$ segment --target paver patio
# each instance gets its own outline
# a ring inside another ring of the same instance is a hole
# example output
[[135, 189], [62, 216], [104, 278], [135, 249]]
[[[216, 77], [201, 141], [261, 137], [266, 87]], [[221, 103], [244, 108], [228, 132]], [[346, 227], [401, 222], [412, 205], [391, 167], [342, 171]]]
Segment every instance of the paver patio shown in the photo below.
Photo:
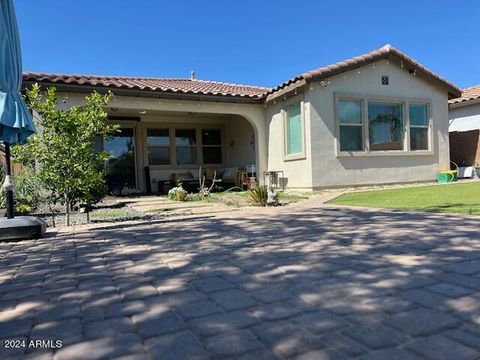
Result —
[[276, 209], [250, 209], [220, 215], [152, 222], [134, 222], [59, 233], [47, 239], [0, 244], [0, 339], [61, 339], [64, 345], [58, 350], [33, 348], [0, 349], [0, 358], [69, 359], [285, 359], [475, 359], [480, 357], [480, 240], [478, 219], [443, 215], [403, 213], [325, 206], [314, 199]]

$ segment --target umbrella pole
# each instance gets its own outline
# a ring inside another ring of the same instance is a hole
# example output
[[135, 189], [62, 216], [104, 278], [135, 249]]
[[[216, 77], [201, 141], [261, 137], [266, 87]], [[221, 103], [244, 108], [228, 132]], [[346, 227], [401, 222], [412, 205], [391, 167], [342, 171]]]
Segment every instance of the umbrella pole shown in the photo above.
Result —
[[4, 143], [5, 150], [6, 166], [6, 175], [4, 187], [7, 209], [7, 218], [10, 219], [14, 218], [14, 208], [13, 189], [13, 185], [11, 181], [11, 152], [9, 143]]

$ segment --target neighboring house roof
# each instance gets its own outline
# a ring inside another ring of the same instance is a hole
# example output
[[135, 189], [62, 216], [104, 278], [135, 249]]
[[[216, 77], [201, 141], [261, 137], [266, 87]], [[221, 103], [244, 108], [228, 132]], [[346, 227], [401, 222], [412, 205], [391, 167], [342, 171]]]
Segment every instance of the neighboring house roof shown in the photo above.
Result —
[[68, 85], [76, 85], [107, 88], [111, 88], [159, 92], [208, 95], [217, 96], [242, 97], [257, 99], [261, 99], [270, 88], [265, 87], [233, 84], [221, 82], [200, 80], [196, 79], [166, 78], [130, 77], [106, 76], [74, 75], [26, 72], [23, 75], [23, 82], [35, 82]]
[[351, 58], [329, 65], [318, 68], [304, 73], [290, 79], [269, 91], [269, 95], [288, 87], [290, 90], [295, 87], [295, 83], [301, 86], [307, 82], [323, 80], [335, 75], [373, 63], [383, 59], [391, 59], [402, 63], [411, 73], [420, 74], [433, 81], [447, 88], [451, 97], [452, 98], [460, 96], [461, 89], [456, 86], [439, 75], [433, 72], [402, 52], [387, 44], [383, 47], [362, 55]]
[[476, 85], [468, 88], [463, 89], [460, 97], [459, 97], [449, 100], [449, 104], [454, 104], [465, 103], [474, 100], [480, 99], [480, 85]]
[[102, 76], [57, 74], [27, 72], [23, 74], [23, 81], [27, 83], [33, 83], [37, 82], [65, 87], [86, 87], [120, 89], [143, 92], [147, 91], [166, 94], [176, 94], [188, 96], [196, 95], [233, 98], [241, 98], [253, 102], [259, 102], [268, 101], [288, 91], [295, 91], [309, 82], [322, 80], [338, 74], [376, 62], [383, 59], [390, 59], [398, 61], [414, 75], [419, 74], [436, 83], [447, 88], [450, 98], [461, 96], [461, 90], [453, 84], [425, 67], [403, 53], [389, 45], [385, 46], [368, 53], [306, 72], [290, 79], [276, 87], [272, 88], [193, 79], [130, 77]]

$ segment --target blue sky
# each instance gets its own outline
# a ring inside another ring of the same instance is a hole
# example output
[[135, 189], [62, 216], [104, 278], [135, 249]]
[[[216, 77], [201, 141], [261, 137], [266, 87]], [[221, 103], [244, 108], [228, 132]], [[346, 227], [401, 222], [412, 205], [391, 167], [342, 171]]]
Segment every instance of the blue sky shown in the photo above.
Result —
[[368, 1], [272, 1], [250, 0], [234, 1], [206, 0], [202, 1], [118, 0], [14, 0], [22, 44], [24, 70], [36, 71], [106, 75], [129, 75], [163, 77], [189, 77], [190, 70], [195, 70], [198, 78], [202, 79], [269, 86], [276, 85], [304, 71], [367, 52], [389, 43], [462, 88], [480, 83], [480, 42], [478, 38], [478, 23], [480, 16], [480, 1], [423, 0], [409, 1], [372, 0]]

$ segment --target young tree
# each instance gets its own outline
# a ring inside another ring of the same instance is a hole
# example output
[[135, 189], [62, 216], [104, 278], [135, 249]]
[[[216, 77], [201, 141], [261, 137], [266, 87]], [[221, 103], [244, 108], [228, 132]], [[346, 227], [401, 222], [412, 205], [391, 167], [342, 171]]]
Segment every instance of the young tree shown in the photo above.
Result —
[[94, 140], [96, 136], [110, 137], [119, 127], [107, 123], [107, 115], [103, 108], [112, 100], [113, 96], [111, 92], [105, 95], [95, 92], [87, 96], [82, 106], [74, 106], [67, 110], [63, 110], [58, 107], [59, 101], [54, 87], [49, 88], [44, 93], [36, 83], [27, 93], [27, 101], [30, 109], [37, 113], [35, 120], [38, 130], [36, 134], [30, 137], [27, 143], [14, 149], [15, 158], [21, 161], [30, 161], [33, 157], [39, 164], [39, 176], [51, 194], [52, 202], [64, 204], [65, 208], [67, 226], [70, 226], [70, 208], [76, 203], [81, 202], [91, 205], [99, 201], [106, 195], [107, 189], [105, 181], [103, 165], [108, 154], [104, 152], [98, 152], [94, 147]]

